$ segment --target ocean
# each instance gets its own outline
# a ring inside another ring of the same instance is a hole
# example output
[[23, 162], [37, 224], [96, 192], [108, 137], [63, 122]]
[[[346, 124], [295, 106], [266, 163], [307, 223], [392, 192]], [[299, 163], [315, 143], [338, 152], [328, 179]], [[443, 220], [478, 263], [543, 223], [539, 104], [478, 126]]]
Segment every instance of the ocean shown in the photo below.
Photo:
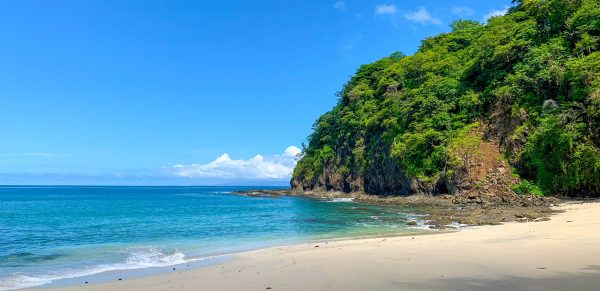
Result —
[[[161, 267], [196, 261], [213, 256], [272, 246], [344, 238], [424, 232], [422, 220], [409, 209], [358, 204], [348, 199], [323, 200], [294, 197], [249, 197], [231, 194], [235, 191], [253, 189], [274, 189], [278, 187], [113, 187], [91, 186], [0, 186], [0, 291], [42, 285], [66, 278], [73, 278], [111, 271]], [[405, 224], [411, 220], [418, 220], [420, 224], [412, 228]]]

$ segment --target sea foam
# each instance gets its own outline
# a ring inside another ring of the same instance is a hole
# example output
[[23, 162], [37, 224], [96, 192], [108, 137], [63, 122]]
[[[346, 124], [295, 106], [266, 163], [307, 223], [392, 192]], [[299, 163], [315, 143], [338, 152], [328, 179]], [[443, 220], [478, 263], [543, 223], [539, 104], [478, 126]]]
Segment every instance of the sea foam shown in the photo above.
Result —
[[103, 264], [95, 266], [63, 271], [29, 276], [21, 274], [15, 273], [0, 282], [0, 290], [8, 290], [32, 287], [47, 284], [57, 280], [93, 275], [105, 272], [123, 270], [139, 269], [153, 267], [161, 267], [180, 264], [192, 261], [197, 261], [205, 258], [186, 259], [184, 254], [178, 251], [170, 252], [155, 246], [149, 246], [147, 247], [137, 247], [127, 249], [128, 255], [125, 261], [112, 264]]
[[354, 198], [334, 198], [332, 199], [325, 202], [353, 202], [354, 200]]

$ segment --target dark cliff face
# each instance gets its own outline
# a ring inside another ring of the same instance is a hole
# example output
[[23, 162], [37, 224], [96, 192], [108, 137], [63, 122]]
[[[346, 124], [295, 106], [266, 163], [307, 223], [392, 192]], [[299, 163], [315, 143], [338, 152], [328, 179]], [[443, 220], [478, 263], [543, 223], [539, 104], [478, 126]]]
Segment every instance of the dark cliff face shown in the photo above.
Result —
[[291, 185], [293, 189], [302, 190], [311, 190], [330, 191], [353, 192], [377, 193], [382, 195], [393, 194], [398, 194], [405, 195], [420, 192], [417, 182], [407, 177], [401, 168], [397, 163], [388, 157], [366, 169], [362, 175], [345, 173], [334, 167], [326, 167], [316, 178], [308, 180], [302, 177], [294, 177], [291, 181]]
[[414, 180], [410, 179], [404, 172], [397, 162], [392, 159], [388, 156], [384, 156], [367, 168], [364, 174], [363, 185], [364, 183], [364, 191], [368, 193], [397, 194], [409, 194], [419, 191], [419, 190]]
[[295, 190], [360, 191], [374, 194], [455, 193], [472, 186], [472, 176], [487, 176], [472, 173], [482, 171], [477, 163], [481, 143], [493, 144], [504, 155], [497, 157], [511, 164], [499, 166], [491, 163], [485, 171], [492, 173], [494, 167], [515, 169], [517, 174], [529, 181], [512, 181], [520, 191], [536, 193], [578, 195], [600, 195], [600, 150], [599, 145], [600, 95], [600, 4], [597, 0], [549, 1], [517, 1], [505, 16], [491, 18], [486, 26], [473, 21], [459, 21], [452, 24], [452, 32], [425, 39], [413, 57], [398, 53], [361, 67], [340, 92], [338, 105], [317, 120], [290, 183]]
[[386, 156], [381, 159], [370, 164], [363, 174], [349, 174], [339, 170], [338, 168], [330, 166], [323, 169], [322, 173], [313, 179], [307, 179], [304, 177], [293, 177], [290, 182], [292, 189], [300, 191], [336, 191], [349, 193], [352, 192], [361, 192], [382, 195], [396, 195], [456, 193], [463, 181], [464, 175], [456, 175], [450, 178], [438, 179], [431, 181], [423, 181], [407, 175], [398, 162], [393, 159], [389, 156]]
[[[376, 193], [380, 195], [406, 195], [418, 193], [435, 194], [453, 192], [447, 189], [454, 187], [455, 189], [457, 182], [453, 182], [451, 186], [446, 183], [439, 181], [430, 181], [424, 182], [407, 175], [405, 171], [397, 161], [389, 155], [380, 155], [370, 160], [361, 173], [349, 173], [337, 163], [327, 163], [320, 174], [311, 179], [299, 176], [294, 176], [291, 181], [292, 188], [297, 190], [326, 191], [353, 192]], [[374, 151], [379, 152], [389, 152], [389, 148], [385, 149], [376, 148]], [[348, 156], [344, 154], [337, 154], [340, 156]]]

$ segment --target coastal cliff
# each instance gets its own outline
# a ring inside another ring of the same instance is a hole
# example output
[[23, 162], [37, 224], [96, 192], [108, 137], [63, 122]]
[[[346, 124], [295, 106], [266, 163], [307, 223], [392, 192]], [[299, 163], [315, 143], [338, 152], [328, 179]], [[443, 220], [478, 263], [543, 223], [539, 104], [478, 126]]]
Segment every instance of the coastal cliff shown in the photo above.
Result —
[[339, 93], [338, 105], [317, 120], [292, 177], [291, 186], [296, 191], [327, 191], [362, 192], [379, 195], [424, 193], [429, 194], [450, 194], [506, 192], [543, 195], [600, 196], [600, 54], [598, 50], [600, 38], [600, 0], [548, 1], [525, 0], [516, 2], [506, 15], [492, 18], [486, 24], [465, 20], [452, 23], [452, 31], [423, 40], [419, 49], [412, 57], [397, 53], [361, 67]]

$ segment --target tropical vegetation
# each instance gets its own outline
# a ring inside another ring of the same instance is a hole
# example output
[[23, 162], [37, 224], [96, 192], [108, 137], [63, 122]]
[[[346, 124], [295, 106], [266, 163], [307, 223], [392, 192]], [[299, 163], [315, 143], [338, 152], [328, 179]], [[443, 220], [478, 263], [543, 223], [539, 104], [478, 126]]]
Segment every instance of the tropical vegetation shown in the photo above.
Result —
[[[307, 189], [318, 187], [346, 191], [361, 190], [377, 194], [408, 193], [406, 183], [430, 185], [429, 190], [443, 192], [442, 182], [450, 180], [461, 163], [459, 149], [472, 148], [480, 138], [497, 140], [502, 153], [525, 183], [514, 187], [520, 192], [533, 191], [537, 194], [600, 195], [600, 6], [599, 0], [517, 0], [505, 15], [491, 18], [486, 24], [468, 20], [460, 20], [451, 24], [451, 32], [424, 39], [416, 54], [408, 56], [398, 52], [370, 64], [361, 66], [339, 93], [339, 100], [336, 106], [317, 120], [293, 175], [293, 186]], [[483, 128], [483, 136], [472, 136], [473, 128]]]

